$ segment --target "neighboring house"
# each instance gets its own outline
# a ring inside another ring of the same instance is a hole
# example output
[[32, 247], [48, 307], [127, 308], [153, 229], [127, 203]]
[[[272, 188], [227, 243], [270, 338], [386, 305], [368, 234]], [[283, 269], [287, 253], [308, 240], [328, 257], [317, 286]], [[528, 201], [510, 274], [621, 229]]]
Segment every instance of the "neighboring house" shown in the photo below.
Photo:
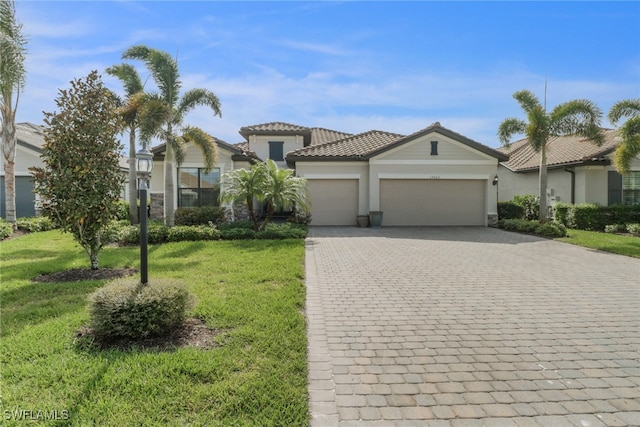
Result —
[[[623, 176], [618, 173], [612, 163], [614, 152], [620, 143], [620, 138], [616, 130], [604, 129], [605, 141], [600, 147], [579, 136], [560, 137], [549, 143], [547, 151], [548, 179], [547, 192], [548, 202], [550, 206], [557, 202], [576, 203], [588, 202], [604, 206], [619, 204], [640, 204], [640, 158], [636, 158], [631, 165], [631, 172]], [[513, 142], [510, 147], [498, 149], [509, 156], [509, 160], [501, 163], [499, 169], [499, 201], [509, 201], [516, 195], [539, 194], [539, 166], [540, 156], [527, 143], [527, 139]]]
[[[356, 216], [375, 211], [383, 211], [383, 225], [489, 225], [497, 220], [497, 193], [494, 183], [499, 161], [506, 161], [508, 156], [443, 127], [438, 123], [407, 136], [381, 131], [371, 131], [355, 135], [322, 128], [311, 128], [284, 123], [276, 122], [240, 128], [240, 133], [247, 141], [232, 146], [217, 139], [218, 161], [214, 170], [208, 174], [203, 171], [201, 153], [194, 147], [190, 147], [185, 160], [175, 173], [178, 192], [177, 207], [207, 204], [216, 193], [215, 186], [220, 184], [220, 177], [227, 171], [250, 166], [250, 162], [272, 159], [281, 166], [295, 169], [297, 176], [307, 178], [311, 197], [311, 216], [313, 225], [356, 225]], [[151, 191], [158, 199], [163, 188], [163, 172], [156, 172], [152, 178]], [[153, 149], [157, 163], [156, 170], [162, 171], [162, 156], [166, 147], [160, 146]]]
[[[29, 170], [32, 167], [44, 167], [41, 157], [44, 141], [44, 127], [30, 123], [16, 123], [16, 130], [17, 143], [16, 148], [16, 164], [15, 168], [16, 190], [16, 218], [37, 216], [39, 213], [37, 209], [37, 196], [33, 191], [34, 187], [33, 178]], [[0, 161], [0, 217], [6, 218], [5, 194], [4, 179], [4, 161]], [[122, 156], [120, 166], [126, 176], [128, 169], [128, 160]], [[122, 200], [128, 200], [127, 187], [126, 182], [121, 193]]]

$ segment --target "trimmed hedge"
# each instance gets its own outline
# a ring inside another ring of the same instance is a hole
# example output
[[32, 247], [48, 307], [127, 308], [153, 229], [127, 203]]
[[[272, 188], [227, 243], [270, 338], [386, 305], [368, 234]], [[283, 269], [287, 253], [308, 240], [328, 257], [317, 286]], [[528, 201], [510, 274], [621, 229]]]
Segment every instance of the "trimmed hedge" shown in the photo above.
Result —
[[2, 240], [12, 235], [13, 233], [13, 229], [12, 225], [5, 220], [1, 218], [0, 219], [0, 240]]
[[524, 219], [524, 208], [520, 205], [512, 201], [507, 201], [505, 202], [498, 202], [497, 206], [499, 219]]
[[554, 214], [555, 220], [569, 227], [578, 229], [594, 231], [606, 231], [608, 226], [619, 224], [628, 224], [640, 222], [640, 206], [615, 205], [607, 207], [589, 203], [583, 203], [574, 205], [563, 203], [557, 203], [554, 207]]
[[37, 232], [48, 231], [54, 229], [55, 227], [52, 220], [50, 218], [43, 216], [37, 217], [29, 217], [19, 218], [16, 220], [18, 229], [27, 232]]
[[172, 281], [155, 279], [148, 284], [143, 286], [135, 279], [127, 278], [112, 281], [89, 296], [90, 325], [95, 336], [99, 338], [127, 338], [138, 339], [166, 334], [171, 332], [183, 326], [187, 311], [193, 304], [193, 298], [185, 288]]

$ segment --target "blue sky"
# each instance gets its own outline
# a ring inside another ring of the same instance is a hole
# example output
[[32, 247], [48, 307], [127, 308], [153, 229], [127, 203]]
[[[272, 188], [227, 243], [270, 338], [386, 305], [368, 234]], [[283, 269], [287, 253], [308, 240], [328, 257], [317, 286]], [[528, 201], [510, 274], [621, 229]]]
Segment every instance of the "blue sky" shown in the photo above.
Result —
[[[59, 88], [69, 88], [69, 81], [98, 69], [108, 87], [122, 94], [121, 82], [103, 73], [105, 68], [121, 62], [122, 51], [141, 42], [177, 56], [184, 90], [200, 87], [214, 91], [222, 102], [222, 118], [214, 117], [205, 107], [192, 111], [186, 121], [229, 143], [241, 142], [240, 127], [274, 121], [358, 133], [373, 129], [409, 134], [438, 121], [445, 127], [492, 147], [500, 146], [495, 133], [503, 118], [523, 115], [512, 94], [520, 89], [530, 89], [543, 101], [546, 78], [548, 108], [575, 98], [591, 99], [606, 113], [619, 99], [640, 97], [640, 1], [617, 2], [403, 2], [345, 2], [103, 1], [17, 1], [17, 15], [29, 40], [26, 90], [21, 96], [16, 121], [42, 124], [42, 111], [54, 111]], [[149, 75], [141, 63], [132, 61], [144, 79]]]

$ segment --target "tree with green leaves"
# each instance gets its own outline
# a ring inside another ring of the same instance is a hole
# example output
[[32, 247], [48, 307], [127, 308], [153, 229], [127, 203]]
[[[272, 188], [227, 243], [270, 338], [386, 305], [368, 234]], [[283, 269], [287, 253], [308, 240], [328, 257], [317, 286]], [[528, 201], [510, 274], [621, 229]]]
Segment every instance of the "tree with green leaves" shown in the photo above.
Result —
[[140, 121], [140, 136], [145, 142], [155, 137], [166, 144], [164, 167], [164, 203], [165, 223], [170, 226], [174, 225], [175, 198], [174, 169], [184, 161], [186, 144], [191, 143], [199, 147], [203, 154], [205, 168], [208, 172], [215, 166], [216, 148], [213, 138], [199, 128], [183, 124], [185, 115], [198, 106], [206, 106], [211, 108], [215, 116], [221, 116], [221, 108], [219, 98], [211, 91], [199, 88], [188, 90], [180, 97], [181, 84], [177, 61], [167, 53], [141, 44], [129, 48], [123, 54], [123, 59], [142, 60], [151, 74], [158, 89], [158, 93], [149, 93], [145, 108], [144, 119]]
[[616, 150], [614, 156], [614, 164], [617, 170], [621, 174], [627, 174], [630, 170], [631, 162], [636, 156], [640, 155], [640, 98], [635, 99], [628, 99], [620, 101], [613, 105], [608, 115], [609, 121], [615, 126], [622, 120], [626, 118], [626, 121], [619, 127], [619, 131], [622, 141]]
[[35, 181], [35, 190], [41, 197], [43, 204], [43, 213], [65, 232], [70, 232], [88, 255], [92, 269], [98, 269], [98, 255], [104, 244], [102, 237], [105, 228], [115, 217], [124, 177], [119, 166], [119, 152], [123, 148], [117, 137], [123, 127], [122, 118], [117, 112], [117, 104], [110, 91], [105, 88], [97, 71], [92, 71], [86, 78], [73, 80], [70, 89], [60, 90], [55, 102], [60, 112], [45, 112], [44, 146], [42, 152], [43, 168], [31, 168]]
[[26, 39], [22, 33], [22, 25], [17, 23], [16, 16], [15, 2], [8, 0], [0, 0], [0, 111], [2, 122], [0, 133], [0, 140], [3, 155], [6, 219], [16, 229], [15, 163], [17, 138], [16, 137], [15, 116], [18, 105], [20, 93], [24, 88], [26, 71], [24, 64], [26, 51]]
[[527, 121], [516, 118], [507, 118], [500, 125], [498, 131], [499, 139], [504, 146], [509, 147], [512, 136], [523, 133], [532, 149], [540, 154], [539, 177], [539, 218], [543, 223], [547, 218], [547, 161], [546, 154], [549, 143], [561, 136], [574, 135], [580, 135], [596, 145], [601, 145], [604, 140], [604, 135], [600, 126], [602, 112], [595, 104], [588, 100], [580, 99], [570, 101], [557, 105], [549, 114], [534, 94], [526, 89], [515, 93], [513, 97], [520, 105], [527, 117]]
[[[252, 165], [250, 169], [239, 169], [231, 171], [224, 175], [221, 196], [222, 202], [231, 202], [246, 203], [250, 214], [250, 218], [256, 231], [264, 230], [275, 212], [284, 208], [292, 206], [299, 210], [309, 211], [309, 198], [307, 184], [304, 178], [294, 176], [292, 169], [280, 169], [272, 159], [265, 163], [259, 162]], [[254, 207], [254, 200], [262, 202], [266, 208], [266, 213], [261, 223], [259, 217]]]
[[137, 223], [138, 215], [136, 196], [137, 192], [136, 155], [136, 134], [139, 124], [139, 118], [143, 110], [146, 98], [143, 85], [139, 75], [133, 66], [125, 63], [109, 67], [105, 71], [109, 74], [118, 78], [123, 84], [125, 91], [125, 99], [117, 98], [120, 105], [119, 110], [122, 115], [126, 128], [129, 134], [129, 178], [128, 191], [130, 199], [129, 208], [129, 220], [132, 225]]

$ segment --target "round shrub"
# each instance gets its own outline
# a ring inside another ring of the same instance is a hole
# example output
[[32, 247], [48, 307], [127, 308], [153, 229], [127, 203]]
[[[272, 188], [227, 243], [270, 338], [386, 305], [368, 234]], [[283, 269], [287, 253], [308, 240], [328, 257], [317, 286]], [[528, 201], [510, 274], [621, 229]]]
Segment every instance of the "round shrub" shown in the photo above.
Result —
[[191, 308], [193, 300], [187, 290], [173, 281], [154, 279], [148, 284], [143, 286], [136, 279], [130, 278], [113, 280], [89, 296], [90, 325], [96, 337], [103, 338], [123, 338], [140, 339], [169, 333], [183, 326], [187, 310]]
[[30, 232], [39, 232], [53, 230], [55, 226], [50, 218], [43, 216], [35, 217], [18, 218], [16, 222], [18, 229], [23, 231]]
[[631, 223], [626, 226], [627, 231], [635, 236], [640, 236], [640, 223]]
[[168, 229], [167, 240], [169, 242], [191, 241], [214, 240], [220, 239], [221, 233], [216, 228], [209, 226], [175, 226]]
[[565, 237], [567, 234], [566, 227], [558, 223], [548, 222], [538, 225], [535, 229], [535, 234], [536, 234], [548, 237]]
[[605, 226], [605, 233], [614, 233], [612, 234], [618, 233], [622, 233], [626, 231], [628, 227], [624, 224], [610, 224]]
[[226, 222], [229, 214], [227, 209], [223, 207], [211, 206], [204, 206], [202, 207], [181, 207], [175, 210], [175, 224], [188, 226], [197, 225], [206, 225], [211, 223], [217, 226]]
[[521, 205], [516, 203], [512, 201], [500, 201], [497, 205], [499, 219], [520, 219], [524, 218], [525, 210]]

